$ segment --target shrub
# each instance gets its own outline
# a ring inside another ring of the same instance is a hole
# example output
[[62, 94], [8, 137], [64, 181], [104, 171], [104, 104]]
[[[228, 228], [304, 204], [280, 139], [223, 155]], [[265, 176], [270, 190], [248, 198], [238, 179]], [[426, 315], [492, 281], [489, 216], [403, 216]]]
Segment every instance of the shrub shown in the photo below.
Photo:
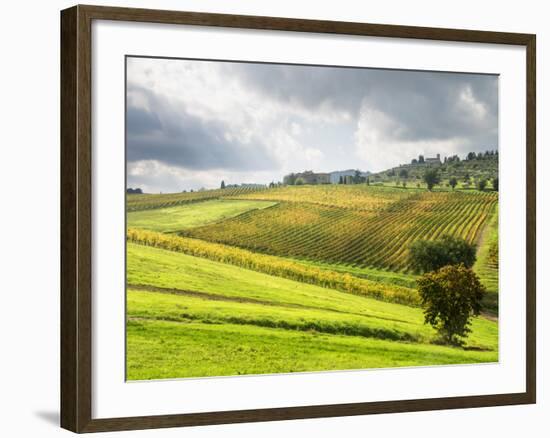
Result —
[[410, 248], [409, 255], [411, 265], [416, 272], [427, 272], [437, 270], [447, 265], [452, 265], [463, 264], [468, 268], [472, 267], [476, 259], [476, 245], [469, 243], [463, 239], [453, 237], [447, 235], [436, 241], [424, 240], [419, 240], [413, 243]]
[[417, 280], [418, 289], [424, 308], [425, 323], [429, 324], [439, 332], [444, 342], [453, 345], [463, 345], [465, 339], [471, 331], [469, 327], [472, 315], [479, 315], [481, 308], [481, 302], [485, 293], [485, 289], [481, 284], [476, 274], [470, 269], [462, 265], [446, 266], [437, 271], [425, 274]]

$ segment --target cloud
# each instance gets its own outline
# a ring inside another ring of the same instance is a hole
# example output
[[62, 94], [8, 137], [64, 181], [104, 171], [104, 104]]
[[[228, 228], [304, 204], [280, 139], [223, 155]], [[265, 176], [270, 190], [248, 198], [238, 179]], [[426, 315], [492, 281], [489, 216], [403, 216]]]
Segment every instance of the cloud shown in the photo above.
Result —
[[162, 180], [159, 169], [166, 173], [166, 188], [180, 186], [182, 178], [188, 181], [208, 180], [208, 171], [217, 177], [225, 172], [244, 179], [248, 176], [263, 179], [254, 182], [280, 180], [285, 173], [307, 169], [322, 171], [353, 168], [375, 171], [403, 163], [420, 154], [464, 155], [468, 152], [498, 148], [498, 80], [497, 76], [472, 74], [242, 63], [129, 58], [127, 94], [127, 142], [129, 167], [155, 162], [144, 167], [144, 173], [133, 178], [135, 185], [153, 175]]
[[[225, 125], [219, 120], [202, 118], [190, 113], [184, 104], [170, 102], [164, 97], [155, 95], [149, 90], [131, 85], [128, 90], [127, 133], [127, 158], [130, 162], [144, 160], [156, 160], [162, 163], [189, 169], [203, 170], [217, 168], [225, 168], [231, 170], [243, 169], [260, 170], [272, 167], [272, 157], [267, 149], [260, 147], [261, 140], [251, 136], [244, 140], [237, 141], [238, 134], [232, 132], [231, 127]], [[136, 101], [143, 102], [139, 106]]]
[[419, 155], [432, 156], [447, 151], [467, 150], [470, 146], [469, 139], [460, 137], [421, 139], [410, 139], [406, 134], [406, 128], [390, 116], [375, 108], [370, 107], [366, 102], [361, 109], [355, 136], [356, 153], [367, 163], [369, 169], [378, 170], [387, 169], [408, 162]]
[[176, 166], [167, 165], [156, 160], [142, 160], [128, 163], [127, 176], [127, 187], [140, 187], [145, 193], [158, 193], [179, 192], [185, 190], [205, 188], [219, 188], [222, 180], [227, 184], [254, 183], [258, 181], [276, 181], [271, 173], [267, 171], [232, 171], [223, 169], [211, 170], [190, 170]]
[[[364, 101], [367, 100], [379, 109], [390, 114], [408, 129], [402, 132], [410, 139], [419, 138], [426, 139], [432, 137], [453, 136], [460, 131], [496, 127], [497, 107], [497, 77], [493, 75], [372, 69], [253, 64], [238, 64], [232, 67], [235, 73], [244, 78], [250, 87], [273, 99], [316, 113], [338, 114], [342, 117], [356, 118]], [[464, 104], [475, 102], [485, 109], [484, 119], [487, 123], [480, 126], [476, 118], [480, 113], [461, 112], [456, 101], [470, 97], [470, 101]]]

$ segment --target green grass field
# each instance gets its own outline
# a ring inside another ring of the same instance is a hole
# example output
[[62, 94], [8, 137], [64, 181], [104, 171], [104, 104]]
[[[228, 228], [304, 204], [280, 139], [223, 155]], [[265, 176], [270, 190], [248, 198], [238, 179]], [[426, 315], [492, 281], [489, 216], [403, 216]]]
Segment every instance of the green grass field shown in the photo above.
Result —
[[145, 229], [162, 232], [174, 232], [194, 227], [208, 224], [220, 221], [237, 216], [249, 211], [266, 208], [275, 205], [276, 202], [266, 201], [232, 200], [224, 199], [219, 200], [210, 200], [173, 207], [154, 209], [147, 209], [129, 212], [127, 216], [127, 221], [128, 227]]
[[498, 360], [498, 321], [483, 316], [472, 319], [472, 332], [463, 348], [439, 345], [437, 332], [426, 324], [416, 298], [416, 276], [406, 269], [407, 246], [418, 238], [434, 238], [448, 232], [480, 244], [475, 270], [490, 291], [491, 301], [486, 310], [494, 315], [498, 310], [498, 198], [494, 193], [429, 192], [376, 187], [335, 185], [325, 186], [284, 187], [257, 191], [205, 191], [198, 200], [189, 194], [161, 195], [142, 195], [128, 211], [127, 276], [127, 377], [131, 380], [408, 366], [493, 362]]
[[129, 380], [141, 380], [171, 378], [319, 371], [445, 364], [474, 363], [494, 361], [497, 357], [447, 347], [401, 343], [367, 338], [310, 333], [235, 324], [213, 324], [196, 322], [178, 323], [164, 321], [136, 320], [130, 319], [127, 325], [128, 348], [127, 357]]
[[[436, 332], [423, 323], [422, 309], [387, 303], [301, 283], [199, 258], [141, 245], [128, 244], [128, 379], [242, 374], [252, 372], [285, 372], [324, 369], [343, 369], [457, 363], [490, 362], [497, 360], [498, 329], [496, 323], [483, 318], [476, 318], [473, 324], [474, 333], [469, 340], [467, 350], [435, 345]], [[345, 352], [362, 346], [366, 349], [347, 358]], [[383, 355], [371, 358], [371, 349], [384, 351]], [[200, 355], [191, 354], [186, 348], [202, 348]], [[293, 360], [286, 364], [280, 360], [285, 354]], [[279, 362], [275, 369], [268, 368], [272, 360]], [[317, 341], [319, 352], [310, 356]], [[202, 363], [198, 357], [209, 357], [208, 363]], [[298, 351], [293, 350], [297, 343], [304, 344]], [[248, 356], [255, 351], [258, 361]], [[263, 336], [268, 339], [258, 343], [257, 338]], [[189, 356], [180, 364], [182, 355]], [[250, 352], [239, 356], [238, 351]], [[189, 327], [194, 336], [186, 332]]]

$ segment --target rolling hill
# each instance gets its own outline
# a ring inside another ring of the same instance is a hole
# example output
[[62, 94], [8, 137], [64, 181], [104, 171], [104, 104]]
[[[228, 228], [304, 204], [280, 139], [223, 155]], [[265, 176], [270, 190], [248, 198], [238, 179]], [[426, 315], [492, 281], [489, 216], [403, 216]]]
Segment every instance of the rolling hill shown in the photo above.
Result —
[[[279, 186], [267, 189], [232, 188], [188, 193], [127, 196], [127, 373], [129, 380], [388, 367], [489, 362], [498, 361], [498, 192], [439, 187], [432, 192], [414, 186], [400, 187], [359, 184], [330, 184], [324, 185]], [[464, 348], [439, 345], [437, 332], [424, 322], [413, 273], [408, 263], [408, 247], [418, 239], [435, 239], [447, 233], [478, 244], [478, 259], [474, 268], [488, 289], [483, 316], [473, 318], [472, 331]]]

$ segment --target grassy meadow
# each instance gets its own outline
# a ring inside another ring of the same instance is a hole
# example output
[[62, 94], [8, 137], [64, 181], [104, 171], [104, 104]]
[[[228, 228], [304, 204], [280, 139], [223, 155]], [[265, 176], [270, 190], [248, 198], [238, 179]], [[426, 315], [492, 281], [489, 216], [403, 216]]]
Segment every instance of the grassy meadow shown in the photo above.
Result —
[[[467, 190], [443, 190], [431, 192], [424, 189], [356, 185], [285, 186], [266, 189], [231, 188], [187, 193], [152, 195], [127, 195], [127, 376], [129, 380], [236, 375], [494, 362], [498, 360], [498, 192]], [[472, 332], [463, 347], [440, 345], [437, 332], [425, 323], [416, 288], [416, 278], [407, 261], [409, 244], [420, 239], [436, 239], [446, 233], [479, 245], [475, 270], [488, 290], [482, 315], [473, 319]]]

